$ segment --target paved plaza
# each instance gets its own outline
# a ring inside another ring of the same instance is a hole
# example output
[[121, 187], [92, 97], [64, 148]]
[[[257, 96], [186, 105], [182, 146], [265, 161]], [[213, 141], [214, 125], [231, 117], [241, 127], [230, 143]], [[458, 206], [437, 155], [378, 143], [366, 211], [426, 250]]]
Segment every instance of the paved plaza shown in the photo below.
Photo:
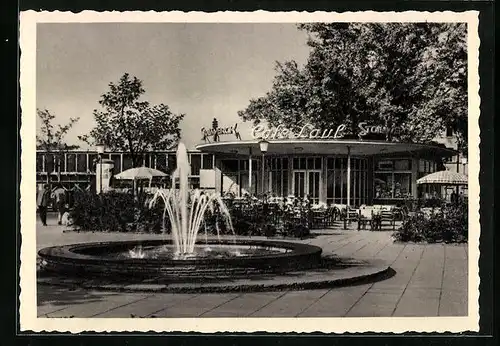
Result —
[[[401, 317], [462, 316], [467, 315], [467, 268], [468, 250], [467, 245], [444, 244], [394, 244], [390, 232], [380, 232], [334, 229], [313, 231], [315, 237], [299, 241], [322, 247], [324, 254], [363, 260], [385, 261], [395, 271], [395, 275], [385, 280], [352, 286], [327, 289], [249, 293], [211, 293], [195, 294], [173, 293], [132, 293], [77, 289], [38, 284], [38, 317], [45, 317], [218, 317], [387, 317], [394, 316]], [[158, 239], [160, 235], [114, 233], [64, 232], [64, 226], [57, 226], [54, 218], [49, 218], [49, 226], [44, 227], [37, 223], [37, 250], [49, 246], [98, 241], [149, 239]]]

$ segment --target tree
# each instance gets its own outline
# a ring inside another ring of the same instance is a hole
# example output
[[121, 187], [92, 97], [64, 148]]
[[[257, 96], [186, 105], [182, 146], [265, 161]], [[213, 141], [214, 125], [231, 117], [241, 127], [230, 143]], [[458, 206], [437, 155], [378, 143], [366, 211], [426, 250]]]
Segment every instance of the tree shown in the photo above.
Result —
[[466, 69], [467, 63], [466, 28], [465, 24], [408, 23], [314, 23], [299, 25], [299, 29], [310, 33], [308, 44], [312, 49], [305, 65], [301, 69], [295, 61], [277, 63], [275, 77], [270, 91], [260, 98], [252, 99], [247, 108], [237, 113], [243, 120], [256, 122], [264, 120], [274, 127], [285, 123], [288, 127], [299, 127], [307, 123], [328, 129], [344, 123], [353, 135], [357, 132], [358, 124], [365, 121], [390, 127], [399, 127], [404, 130], [399, 134], [388, 133], [385, 139], [430, 142], [450, 125], [458, 135], [460, 149], [466, 148], [467, 130], [467, 86]]
[[167, 150], [175, 146], [180, 138], [179, 124], [185, 114], [173, 114], [167, 105], [162, 104], [156, 105], [151, 105], [146, 101], [140, 101], [141, 96], [145, 93], [142, 81], [136, 77], [132, 77], [126, 72], [119, 80], [117, 84], [109, 83], [109, 90], [101, 96], [99, 103], [104, 110], [94, 110], [93, 114], [97, 125], [92, 129], [88, 135], [80, 136], [79, 139], [91, 145], [99, 143], [104, 145], [111, 150], [127, 152], [131, 156], [133, 167], [141, 166], [143, 153], [150, 150]]
[[[64, 138], [68, 132], [79, 119], [80, 118], [70, 118], [70, 122], [65, 125], [60, 125], [55, 126], [53, 123], [55, 115], [46, 110], [37, 109], [37, 115], [40, 121], [41, 121], [40, 128], [41, 135], [36, 135], [37, 147], [38, 150], [43, 150], [46, 160], [51, 155], [55, 155], [55, 163], [58, 176], [58, 181], [60, 181], [61, 169], [61, 156], [69, 150], [80, 148], [78, 145], [69, 145], [64, 142]], [[47, 172], [47, 182], [50, 182], [50, 172]]]

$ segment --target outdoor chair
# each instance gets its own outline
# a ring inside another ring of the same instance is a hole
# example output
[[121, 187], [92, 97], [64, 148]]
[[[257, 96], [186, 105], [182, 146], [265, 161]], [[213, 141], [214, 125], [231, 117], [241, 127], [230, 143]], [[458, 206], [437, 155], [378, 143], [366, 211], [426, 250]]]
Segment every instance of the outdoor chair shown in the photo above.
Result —
[[369, 225], [371, 230], [373, 227], [373, 222], [374, 216], [373, 209], [370, 207], [360, 207], [358, 217], [358, 230], [365, 229], [367, 225]]
[[312, 227], [310, 228], [317, 229], [325, 228], [327, 227], [327, 223], [329, 216], [328, 210], [318, 209], [319, 210], [314, 210], [310, 213], [312, 213]]
[[380, 224], [379, 226], [381, 231], [383, 229], [384, 225], [389, 225], [387, 226], [392, 227], [392, 230], [395, 231], [396, 218], [393, 210], [381, 210], [379, 215], [380, 221], [379, 220]]
[[349, 207], [345, 209], [345, 210], [343, 218], [344, 224], [344, 230], [348, 229], [347, 228], [347, 224], [349, 224], [353, 221], [359, 221], [359, 211], [355, 209]]
[[327, 209], [326, 214], [327, 214], [326, 219], [326, 226], [329, 227], [333, 226], [340, 212], [337, 207], [331, 206]]

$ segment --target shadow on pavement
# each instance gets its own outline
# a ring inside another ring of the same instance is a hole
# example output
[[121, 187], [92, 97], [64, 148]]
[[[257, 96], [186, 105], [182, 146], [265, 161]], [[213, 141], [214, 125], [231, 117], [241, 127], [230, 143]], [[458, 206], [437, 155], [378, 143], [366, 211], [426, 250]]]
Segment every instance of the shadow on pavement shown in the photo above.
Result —
[[37, 305], [41, 306], [49, 304], [54, 306], [61, 305], [63, 306], [71, 304], [86, 304], [94, 302], [104, 301], [111, 296], [116, 296], [121, 294], [119, 293], [101, 292], [89, 291], [58, 286], [53, 286], [37, 285]]

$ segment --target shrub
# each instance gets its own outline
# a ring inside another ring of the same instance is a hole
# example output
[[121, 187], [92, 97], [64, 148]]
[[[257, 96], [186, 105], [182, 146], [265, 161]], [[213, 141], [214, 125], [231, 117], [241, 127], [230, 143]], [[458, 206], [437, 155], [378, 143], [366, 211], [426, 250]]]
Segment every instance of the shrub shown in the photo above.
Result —
[[159, 232], [162, 227], [163, 206], [158, 205], [150, 209], [148, 205], [146, 195], [136, 200], [132, 194], [116, 192], [109, 192], [98, 195], [91, 192], [80, 192], [75, 195], [73, 208], [70, 213], [75, 227], [89, 231], [116, 231], [127, 232], [134, 231]]
[[427, 216], [422, 213], [418, 213], [414, 216], [408, 217], [400, 228], [394, 233], [394, 237], [397, 241], [408, 242], [437, 242], [456, 243], [467, 242], [468, 236], [468, 207], [465, 201], [459, 201], [459, 203], [443, 205], [439, 208], [435, 208], [431, 214]]
[[[139, 198], [134, 198], [133, 194], [118, 192], [109, 192], [98, 195], [93, 192], [82, 192], [75, 194], [75, 201], [71, 214], [75, 227], [89, 231], [154, 232], [161, 232], [163, 228], [163, 217], [164, 203], [157, 202], [153, 208], [149, 208], [149, 195], [143, 195]], [[248, 199], [244, 206], [240, 205], [230, 198], [225, 201], [231, 215], [231, 221], [235, 235], [250, 236], [260, 236], [273, 237], [279, 234], [291, 237], [303, 238], [309, 234], [310, 212], [309, 207], [296, 204], [288, 209], [284, 206], [278, 207], [271, 207], [259, 200]], [[199, 232], [204, 234], [205, 230], [211, 234], [233, 234], [222, 217], [220, 210], [216, 208], [212, 210], [207, 210]], [[166, 232], [170, 231], [170, 223], [167, 216], [165, 224]]]

